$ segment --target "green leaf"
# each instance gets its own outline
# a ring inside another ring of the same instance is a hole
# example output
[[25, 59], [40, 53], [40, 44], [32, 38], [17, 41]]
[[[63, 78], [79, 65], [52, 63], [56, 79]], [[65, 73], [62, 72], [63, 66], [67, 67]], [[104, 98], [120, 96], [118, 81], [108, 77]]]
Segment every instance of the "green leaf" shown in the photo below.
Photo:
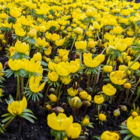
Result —
[[128, 135], [123, 139], [126, 140], [127, 140], [133, 136], [134, 135], [130, 134]]
[[27, 113], [22, 113], [23, 115], [31, 117], [35, 119], [37, 119], [34, 115]]
[[2, 117], [6, 117], [12, 115], [9, 113], [7, 113], [1, 116]]
[[128, 130], [121, 130], [120, 133], [122, 134], [126, 134], [131, 132]]
[[140, 86], [138, 86], [137, 93], [138, 96], [140, 93]]
[[32, 123], [34, 123], [34, 120], [28, 116], [27, 116], [22, 113], [20, 116], [20, 117], [24, 118]]
[[2, 120], [3, 124], [4, 123], [13, 118], [13, 116], [10, 116]]

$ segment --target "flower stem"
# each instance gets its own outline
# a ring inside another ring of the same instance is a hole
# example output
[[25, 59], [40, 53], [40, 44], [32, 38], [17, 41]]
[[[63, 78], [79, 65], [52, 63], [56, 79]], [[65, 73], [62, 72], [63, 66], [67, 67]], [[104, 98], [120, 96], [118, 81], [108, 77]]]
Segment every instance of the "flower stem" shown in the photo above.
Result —
[[75, 42], [77, 38], [77, 35], [76, 35], [73, 41], [69, 54], [70, 54], [74, 46]]
[[90, 80], [90, 74], [88, 74], [88, 79], [87, 84], [87, 88], [89, 88]]
[[59, 104], [60, 97], [61, 93], [62, 83], [61, 83], [58, 94], [58, 100], [57, 104]]
[[123, 72], [125, 73], [129, 70], [134, 63], [140, 58], [140, 54], [131, 64], [131, 65], [127, 67], [127, 69]]
[[93, 96], [95, 84], [96, 84], [97, 74], [95, 74], [93, 86], [93, 90], [91, 95]]
[[44, 102], [44, 106], [47, 98], [47, 96], [49, 89], [50, 86], [48, 85], [45, 95]]
[[20, 118], [20, 122], [19, 129], [19, 133], [21, 133], [22, 126], [23, 120], [23, 118]]
[[21, 97], [23, 97], [24, 87], [24, 77], [21, 77]]
[[133, 102], [133, 104], [136, 102], [140, 95], [140, 94], [138, 95], [137, 95]]
[[4, 126], [4, 129], [6, 129], [12, 122], [15, 118], [12, 118], [14, 119], [10, 119]]
[[118, 101], [119, 105], [121, 101], [125, 90], [124, 89], [121, 93], [120, 97]]
[[129, 90], [126, 90], [126, 97], [125, 102], [127, 102], [129, 94]]
[[20, 94], [19, 96], [20, 92], [20, 83], [19, 74], [17, 77], [17, 89], [16, 100], [20, 99]]

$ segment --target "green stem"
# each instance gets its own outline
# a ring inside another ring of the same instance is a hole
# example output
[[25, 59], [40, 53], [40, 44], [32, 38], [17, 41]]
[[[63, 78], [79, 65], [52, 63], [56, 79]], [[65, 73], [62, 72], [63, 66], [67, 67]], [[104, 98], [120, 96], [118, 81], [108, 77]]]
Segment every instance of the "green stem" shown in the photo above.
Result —
[[4, 126], [4, 129], [6, 129], [12, 122], [15, 118], [14, 119], [10, 119]]
[[140, 95], [140, 94], [138, 95], [136, 95], [138, 96], [134, 99], [133, 104], [136, 102]]
[[129, 70], [134, 63], [140, 58], [140, 54], [138, 57], [137, 55], [137, 58], [132, 62], [130, 66], [128, 66], [126, 70], [123, 72], [125, 73]]
[[87, 29], [88, 30], [90, 23], [91, 19], [87, 25], [87, 27], [84, 33], [82, 41], [83, 40], [84, 40], [86, 33]]
[[[29, 79], [31, 78], [28, 78], [28, 80], [26, 84], [26, 88], [27, 88], [29, 84]], [[26, 92], [26, 89], [25, 90]]]
[[47, 97], [50, 85], [48, 85], [45, 95], [44, 102], [44, 106], [47, 98]]
[[102, 55], [104, 53], [107, 48], [106, 46], [101, 53]]
[[87, 84], [87, 88], [89, 88], [90, 80], [90, 74], [88, 74], [88, 79]]
[[77, 35], [76, 35], [73, 41], [69, 54], [70, 54], [74, 46], [75, 42], [77, 38]]
[[139, 26], [135, 34], [134, 43], [136, 41], [138, 34], [138, 32], [140, 28]]
[[16, 100], [20, 99], [20, 94], [19, 96], [20, 92], [20, 83], [19, 74], [17, 77], [17, 89]]
[[93, 91], [91, 95], [93, 96], [95, 84], [96, 84], [97, 74], [95, 74], [93, 86]]
[[58, 96], [58, 103], [60, 98], [61, 92], [62, 84], [61, 84], [59, 89]]
[[24, 86], [24, 77], [21, 77], [21, 95], [23, 98]]
[[125, 102], [127, 102], [129, 94], [129, 90], [127, 88], [126, 93], [126, 97]]

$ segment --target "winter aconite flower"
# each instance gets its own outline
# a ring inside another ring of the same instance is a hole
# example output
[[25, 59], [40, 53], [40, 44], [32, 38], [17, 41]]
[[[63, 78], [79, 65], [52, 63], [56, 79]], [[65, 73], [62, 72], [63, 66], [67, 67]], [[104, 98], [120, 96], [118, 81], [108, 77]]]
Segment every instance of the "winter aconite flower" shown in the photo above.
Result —
[[22, 43], [21, 41], [17, 41], [15, 44], [15, 51], [19, 53], [24, 53], [24, 54], [29, 51], [29, 44], [27, 44], [24, 42]]
[[103, 132], [101, 136], [101, 140], [119, 140], [120, 136], [116, 133], [114, 132], [107, 131]]
[[113, 72], [110, 73], [110, 79], [113, 83], [117, 85], [121, 85], [125, 83], [127, 80], [126, 78], [124, 79], [123, 80], [124, 76], [124, 72], [122, 71], [118, 71], [120, 70]]
[[113, 68], [112, 66], [106, 65], [103, 67], [103, 71], [107, 73], [108, 73], [112, 72]]
[[18, 59], [17, 60], [15, 59], [16, 60], [9, 59], [8, 64], [11, 70], [15, 71], [19, 71], [17, 70], [22, 69], [24, 64], [22, 60]]
[[94, 98], [94, 102], [97, 104], [102, 104], [104, 102], [104, 98], [102, 94], [98, 95], [95, 95]]
[[10, 113], [14, 116], [20, 115], [27, 107], [27, 101], [25, 97], [22, 97], [24, 98], [20, 101], [13, 101], [13, 102], [8, 104], [8, 108], [7, 109], [9, 112]]
[[85, 50], [87, 46], [87, 42], [85, 41], [76, 41], [75, 44], [76, 49], [79, 50]]
[[67, 90], [68, 94], [71, 96], [75, 96], [78, 92], [78, 90], [77, 89], [73, 89], [73, 87], [72, 87], [68, 89]]
[[110, 84], [106, 84], [108, 85], [104, 85], [102, 88], [103, 91], [106, 95], [111, 96], [115, 94], [116, 92], [116, 88], [115, 88]]
[[52, 80], [50, 81], [56, 82], [58, 80], [59, 76], [56, 72], [52, 71], [51, 73], [49, 70], [48, 76], [49, 80]]
[[127, 126], [129, 130], [129, 132], [130, 130], [132, 134], [139, 138], [140, 138], [140, 126], [139, 128], [140, 124], [140, 116], [138, 116], [134, 118], [132, 116], [128, 118], [127, 121]]
[[81, 125], [78, 123], [73, 123], [66, 129], [66, 133], [69, 138], [74, 139], [78, 138], [81, 132]]
[[29, 81], [29, 87], [31, 91], [35, 93], [40, 91], [43, 90], [44, 86], [45, 86], [45, 82], [43, 82], [40, 86], [40, 82], [42, 79], [41, 75], [40, 77], [34, 77], [32, 75]]
[[47, 118], [47, 122], [49, 126], [50, 127], [55, 130], [61, 131], [65, 130], [71, 125], [73, 121], [73, 117], [72, 116], [68, 117], [63, 113], [59, 113], [57, 117], [55, 113], [51, 113], [53, 114], [49, 114]]
[[[140, 65], [139, 62], [135, 62], [130, 68], [130, 69], [135, 70], [139, 69]], [[128, 64], [129, 67], [133, 62], [134, 61], [129, 61]]]

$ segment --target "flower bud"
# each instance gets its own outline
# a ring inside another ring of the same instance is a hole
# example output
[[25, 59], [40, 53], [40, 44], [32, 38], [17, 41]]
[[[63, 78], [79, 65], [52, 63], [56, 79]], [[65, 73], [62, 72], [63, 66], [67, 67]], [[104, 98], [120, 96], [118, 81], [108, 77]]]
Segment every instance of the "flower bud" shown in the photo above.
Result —
[[99, 113], [99, 120], [104, 121], [106, 120], [106, 115], [101, 113], [100, 115]]
[[51, 101], [52, 102], [57, 102], [57, 98], [56, 95], [52, 94], [50, 94], [49, 98]]
[[59, 113], [63, 113], [64, 111], [64, 109], [63, 108], [58, 106], [59, 107], [52, 108], [52, 110], [50, 111], [54, 112], [58, 114]]
[[75, 30], [74, 28], [74, 32], [79, 35], [82, 34], [83, 34], [83, 29], [79, 27], [78, 26]]
[[83, 119], [82, 124], [82, 125], [86, 127], [87, 126], [88, 126], [90, 122], [88, 117], [87, 116]]
[[76, 96], [72, 98], [68, 98], [68, 102], [72, 109], [79, 109], [82, 105], [82, 103], [79, 97], [77, 96]]
[[107, 73], [108, 73], [112, 72], [113, 68], [112, 66], [106, 65], [103, 67], [103, 71]]
[[45, 106], [47, 110], [51, 110], [52, 108], [53, 107], [49, 104], [48, 104]]
[[87, 107], [91, 105], [92, 104], [88, 101], [83, 101], [83, 105], [87, 106]]
[[87, 99], [88, 95], [89, 94], [85, 91], [83, 91], [79, 93], [80, 98], [83, 99]]
[[33, 55], [33, 59], [36, 61], [41, 61], [42, 60], [42, 56], [41, 53], [37, 52], [37, 53]]
[[131, 84], [129, 83], [125, 83], [124, 86], [124, 88], [129, 89], [131, 88]]
[[122, 106], [121, 107], [122, 112], [123, 111], [127, 111], [127, 107], [124, 105]]
[[54, 93], [55, 93], [56, 89], [55, 91], [55, 88], [51, 88], [50, 87], [49, 92]]
[[120, 109], [119, 108], [115, 110], [114, 111], [113, 113], [115, 117], [118, 117], [120, 114]]
[[97, 14], [97, 11], [94, 7], [93, 9], [88, 9], [86, 12], [86, 16], [89, 17], [95, 17], [93, 16]]
[[133, 117], [137, 117], [138, 115], [139, 114], [135, 111], [133, 111], [132, 114]]

